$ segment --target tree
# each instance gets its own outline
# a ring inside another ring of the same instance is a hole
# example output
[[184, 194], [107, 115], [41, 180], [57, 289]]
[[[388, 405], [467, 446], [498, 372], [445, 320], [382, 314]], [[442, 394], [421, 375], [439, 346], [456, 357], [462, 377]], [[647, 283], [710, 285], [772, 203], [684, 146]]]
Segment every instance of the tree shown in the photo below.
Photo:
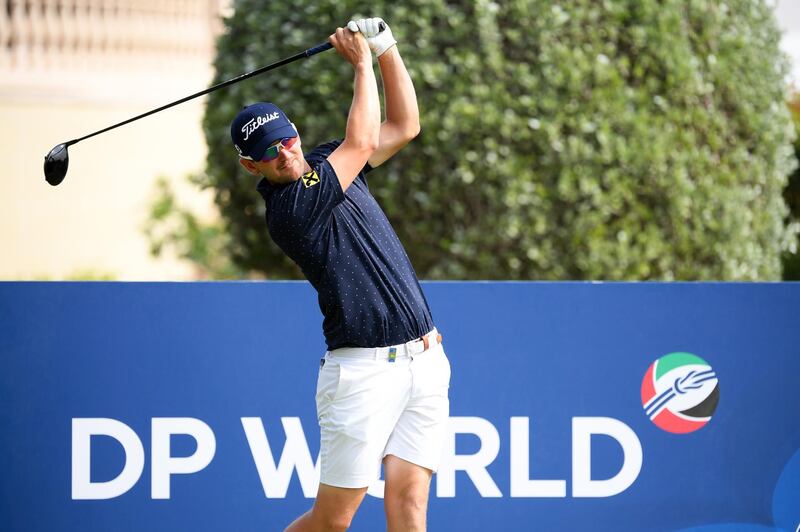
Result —
[[[788, 185], [784, 191], [784, 197], [790, 210], [792, 220], [796, 224], [800, 219], [800, 166], [798, 166], [790, 176]], [[783, 266], [784, 267], [783, 276], [783, 280], [800, 280], [800, 240], [795, 241], [795, 247], [784, 255]], [[794, 146], [794, 150], [796, 159], [800, 160], [800, 92], [795, 92], [792, 97], [789, 104], [793, 119], [796, 135]]]
[[[779, 34], [765, 0], [573, 0], [562, 2], [519, 0], [497, 3], [486, 0], [413, 0], [404, 2], [333, 0], [298, 0], [289, 4], [239, 0], [219, 42], [215, 83], [310, 47], [353, 16], [382, 15], [391, 26], [416, 86], [422, 114], [422, 135], [370, 176], [370, 186], [406, 246], [418, 273], [424, 278], [571, 279], [779, 279], [782, 254], [795, 239], [796, 226], [786, 224], [787, 207], [781, 194], [793, 165], [791, 121], [784, 102], [787, 61], [778, 48]], [[227, 251], [240, 269], [262, 271], [269, 277], [300, 277], [300, 271], [274, 246], [265, 228], [263, 202], [254, 190], [254, 179], [239, 168], [229, 137], [229, 123], [242, 105], [261, 100], [274, 101], [295, 119], [306, 147], [343, 135], [352, 93], [352, 68], [331, 51], [209, 95], [204, 125], [210, 151], [204, 185], [213, 188], [230, 238]]]
[[[231, 279], [240, 278], [246, 274], [232, 262], [228, 256], [227, 249], [232, 242], [221, 223], [209, 223], [199, 219], [191, 210], [179, 203], [173, 190], [166, 178], [161, 177], [156, 181], [155, 199], [151, 204], [148, 218], [143, 228], [144, 233], [150, 244], [151, 255], [160, 256], [164, 248], [171, 248], [180, 258], [190, 261], [195, 267], [195, 278]], [[196, 183], [199, 178], [192, 175], [189, 180]]]

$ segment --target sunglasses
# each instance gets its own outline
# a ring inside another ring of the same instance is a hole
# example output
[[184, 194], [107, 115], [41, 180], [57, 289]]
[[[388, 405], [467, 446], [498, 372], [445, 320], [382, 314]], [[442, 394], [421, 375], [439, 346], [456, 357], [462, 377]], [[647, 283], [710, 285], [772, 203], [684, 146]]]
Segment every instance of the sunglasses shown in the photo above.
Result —
[[[296, 136], [292, 137], [281, 138], [279, 142], [268, 147], [260, 160], [262, 162], [268, 162], [275, 159], [279, 156], [281, 149], [291, 149], [299, 138]], [[240, 157], [250, 160], [255, 160], [248, 156], [242, 156]]]

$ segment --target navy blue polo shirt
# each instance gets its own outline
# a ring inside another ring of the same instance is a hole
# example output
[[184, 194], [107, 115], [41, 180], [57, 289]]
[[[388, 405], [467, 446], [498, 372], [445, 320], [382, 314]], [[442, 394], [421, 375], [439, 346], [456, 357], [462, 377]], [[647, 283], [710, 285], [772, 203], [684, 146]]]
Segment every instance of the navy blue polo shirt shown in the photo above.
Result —
[[366, 176], [371, 169], [368, 163], [345, 192], [327, 158], [342, 142], [334, 141], [319, 146], [304, 157], [313, 170], [289, 185], [273, 185], [262, 178], [257, 187], [266, 204], [266, 220], [270, 235], [278, 246], [297, 264], [318, 293], [319, 304], [324, 317], [323, 328], [328, 348], [332, 350], [341, 347], [380, 347], [402, 343], [418, 338], [433, 329], [430, 310], [408, 256], [385, 215], [369, 191]]

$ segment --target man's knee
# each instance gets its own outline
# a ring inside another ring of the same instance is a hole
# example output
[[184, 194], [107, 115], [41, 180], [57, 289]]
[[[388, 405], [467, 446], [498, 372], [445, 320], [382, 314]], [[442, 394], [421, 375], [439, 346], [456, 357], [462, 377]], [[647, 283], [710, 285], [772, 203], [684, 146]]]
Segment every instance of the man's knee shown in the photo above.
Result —
[[284, 532], [303, 532], [312, 530], [317, 531], [328, 531], [333, 532], [346, 531], [350, 526], [355, 512], [345, 512], [314, 507], [292, 523]]
[[385, 496], [385, 504], [387, 511], [404, 517], [404, 520], [415, 521], [424, 520], [427, 508], [428, 498], [428, 493], [427, 486], [415, 486], [411, 485], [402, 490], [394, 491], [389, 491]]
[[334, 513], [327, 513], [317, 516], [316, 523], [320, 528], [318, 529], [333, 532], [344, 532], [350, 527], [352, 520], [354, 514], [339, 512]]
[[429, 488], [432, 472], [422, 467], [392, 455], [387, 455], [384, 460], [384, 467], [386, 479], [385, 486], [384, 502], [390, 531], [402, 530], [407, 531], [420, 531], [425, 530], [426, 514]]

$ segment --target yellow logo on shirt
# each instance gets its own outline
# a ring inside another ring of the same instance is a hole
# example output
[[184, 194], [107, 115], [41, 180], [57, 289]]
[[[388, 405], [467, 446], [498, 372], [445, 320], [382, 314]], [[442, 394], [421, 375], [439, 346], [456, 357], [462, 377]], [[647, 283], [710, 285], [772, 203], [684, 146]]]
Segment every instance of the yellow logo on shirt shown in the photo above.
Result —
[[303, 174], [301, 178], [306, 188], [309, 188], [314, 185], [318, 184], [320, 180], [316, 172], [317, 171], [313, 171]]

